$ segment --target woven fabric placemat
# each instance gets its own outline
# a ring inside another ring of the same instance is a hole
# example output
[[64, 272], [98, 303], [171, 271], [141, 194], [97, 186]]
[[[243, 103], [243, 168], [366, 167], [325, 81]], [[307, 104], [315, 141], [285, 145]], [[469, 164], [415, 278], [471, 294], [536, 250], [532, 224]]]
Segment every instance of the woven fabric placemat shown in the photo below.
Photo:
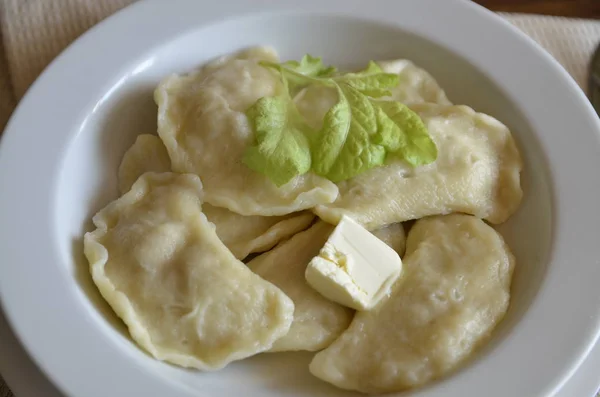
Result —
[[[0, 0], [0, 23], [2, 39], [0, 43], [0, 130], [3, 129], [14, 108], [27, 89], [46, 66], [55, 57], [76, 38], [95, 24], [135, 0]], [[587, 92], [587, 71], [590, 58], [595, 47], [600, 41], [600, 21], [516, 14], [500, 14], [530, 36], [551, 53], [565, 68], [582, 88]], [[12, 394], [0, 376], [0, 397], [12, 397]]]

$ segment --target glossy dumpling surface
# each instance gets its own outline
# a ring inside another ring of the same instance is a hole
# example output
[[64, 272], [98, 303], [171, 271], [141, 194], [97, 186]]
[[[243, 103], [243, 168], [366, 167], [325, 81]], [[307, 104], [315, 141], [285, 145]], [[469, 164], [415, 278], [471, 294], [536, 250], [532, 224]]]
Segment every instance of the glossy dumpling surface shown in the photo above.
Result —
[[[315, 351], [325, 348], [347, 328], [355, 311], [329, 300], [321, 295], [308, 284], [305, 277], [306, 268], [311, 259], [317, 255], [329, 237], [335, 227], [324, 222], [320, 221], [307, 230], [282, 243], [270, 251], [257, 257], [248, 263], [249, 267], [262, 277], [280, 287], [295, 303], [294, 321], [288, 334], [274, 344], [272, 351], [304, 350]], [[396, 250], [404, 250], [405, 236], [403, 226], [398, 223], [378, 230], [373, 233], [387, 244]]]
[[264, 252], [297, 233], [308, 228], [316, 217], [309, 211], [304, 211], [283, 216], [243, 216], [226, 209], [205, 204], [205, 213], [210, 222], [215, 223], [217, 234], [222, 241], [238, 259], [246, 258], [249, 254]]
[[296, 235], [287, 241], [283, 242], [272, 250], [257, 257], [248, 263], [248, 267], [257, 274], [281, 288], [295, 303], [294, 319], [289, 333], [274, 343], [272, 351], [306, 350], [315, 351], [325, 348], [347, 328], [354, 314], [354, 311], [329, 300], [321, 295], [306, 282], [305, 271], [310, 260], [319, 253], [332, 231], [334, 227], [324, 222], [320, 221], [309, 229]]
[[[227, 246], [238, 259], [243, 259], [250, 254], [265, 251], [271, 248], [281, 241], [307, 228], [314, 219], [314, 215], [308, 211], [281, 216], [244, 216], [223, 208], [216, 207], [205, 203], [203, 207], [203, 211], [209, 221], [215, 224], [217, 233], [222, 242]], [[119, 169], [119, 184], [121, 193], [127, 192], [138, 178], [146, 172], [167, 172], [171, 170], [170, 161], [166, 150], [160, 138], [154, 135], [142, 134], [125, 154]]]
[[401, 257], [404, 255], [406, 246], [406, 235], [404, 227], [402, 223], [395, 223], [372, 231], [372, 235], [373, 234], [397, 252]]
[[92, 218], [97, 229], [85, 235], [84, 247], [94, 281], [105, 299], [126, 324], [134, 340], [156, 358], [182, 366], [208, 370], [219, 369], [231, 362], [268, 350], [276, 340], [288, 332], [293, 316], [294, 307], [292, 302], [280, 289], [251, 272], [245, 265], [234, 257], [217, 236], [213, 224], [208, 221], [202, 212], [202, 186], [198, 176], [169, 173], [147, 173], [138, 179], [129, 192], [103, 209]]
[[137, 137], [135, 142], [125, 153], [118, 170], [118, 182], [120, 193], [125, 194], [140, 176], [146, 172], [155, 172], [159, 173], [171, 171], [170, 159], [164, 146], [158, 136], [149, 134], [142, 134]]
[[[384, 72], [398, 74], [400, 83], [391, 90], [391, 96], [387, 96], [380, 99], [397, 101], [408, 104], [430, 103], [444, 105], [451, 105], [443, 90], [429, 73], [410, 61], [399, 59], [401, 60], [383, 61], [376, 62]], [[336, 90], [329, 87], [318, 85], [311, 85], [301, 91], [295, 96], [294, 100], [300, 112], [313, 128], [320, 128], [325, 115], [338, 100]]]
[[495, 326], [501, 321], [509, 305], [511, 280], [514, 267], [514, 258], [500, 235], [480, 219], [467, 215], [454, 214], [427, 218], [417, 221], [409, 233], [406, 254], [403, 261], [403, 271], [390, 296], [372, 310], [357, 313], [350, 327], [330, 346], [316, 355], [310, 365], [310, 371], [316, 376], [341, 388], [370, 393], [382, 393], [399, 391], [419, 386], [449, 373], [465, 361], [477, 347], [487, 340]]
[[438, 149], [438, 159], [432, 164], [413, 168], [398, 160], [390, 159], [386, 165], [371, 169], [351, 179], [337, 183], [341, 193], [334, 203], [317, 206], [314, 210], [321, 218], [331, 223], [337, 223], [345, 213], [370, 229], [393, 223], [434, 215], [461, 212], [475, 215], [494, 223], [502, 223], [515, 212], [521, 202], [522, 192], [520, 184], [521, 158], [511, 134], [507, 127], [492, 117], [479, 113], [465, 106], [449, 106], [422, 104], [411, 106], [424, 121]]
[[198, 174], [203, 181], [206, 201], [215, 206], [227, 208], [242, 215], [284, 215], [313, 207], [314, 205], [332, 202], [337, 196], [337, 187], [330, 181], [310, 173], [295, 178], [282, 187], [278, 187], [265, 176], [252, 170], [242, 163], [243, 154], [248, 146], [254, 144], [254, 134], [244, 112], [258, 99], [265, 96], [274, 96], [282, 92], [283, 85], [278, 75], [257, 63], [262, 59], [276, 61], [276, 56], [272, 50], [258, 48], [253, 50], [252, 57], [229, 57], [186, 75], [172, 75], [161, 82], [155, 92], [155, 100], [158, 106], [158, 132], [167, 149], [174, 171]]
[[379, 61], [377, 62], [384, 72], [398, 74], [400, 82], [397, 87], [391, 89], [392, 96], [383, 98], [408, 104], [429, 103], [448, 105], [452, 104], [448, 99], [444, 91], [433, 77], [425, 70], [417, 66], [409, 60], [400, 59], [389, 61]]

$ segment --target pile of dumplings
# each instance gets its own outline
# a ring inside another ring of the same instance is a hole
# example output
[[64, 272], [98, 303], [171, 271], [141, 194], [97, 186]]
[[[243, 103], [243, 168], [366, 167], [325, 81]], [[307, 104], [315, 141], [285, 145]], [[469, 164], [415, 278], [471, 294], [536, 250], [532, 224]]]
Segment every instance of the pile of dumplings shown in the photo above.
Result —
[[[259, 97], [276, 95], [284, 89], [276, 73], [257, 64], [262, 60], [280, 62], [275, 51], [268, 47], [256, 47], [216, 60], [189, 74], [167, 76], [154, 92], [158, 110], [158, 135], [141, 134], [124, 156], [118, 174], [121, 195], [94, 216], [95, 230], [85, 234], [84, 247], [94, 282], [105, 299], [124, 322], [135, 342], [157, 359], [205, 371], [221, 369], [231, 362], [265, 352], [316, 351], [309, 368], [313, 375], [340, 388], [369, 393], [393, 392], [417, 387], [448, 374], [465, 362], [488, 338], [509, 307], [511, 281], [515, 260], [504, 240], [490, 225], [504, 222], [517, 210], [523, 194], [520, 186], [521, 158], [508, 128], [494, 118], [451, 103], [433, 77], [407, 60], [378, 62], [384, 71], [398, 74], [401, 82], [389, 98], [407, 104], [421, 116], [439, 150], [436, 162], [413, 169], [397, 159], [337, 184], [309, 172], [278, 188], [268, 178], [247, 168], [241, 161], [244, 150], [255, 141], [245, 112]], [[308, 285], [303, 274], [310, 260], [317, 254], [343, 215], [349, 215], [398, 252], [403, 261], [403, 271], [390, 294], [372, 310], [357, 312], [326, 299]], [[307, 87], [293, 99], [303, 115], [316, 129], [336, 99], [328, 87]], [[405, 221], [416, 220], [405, 237]]]

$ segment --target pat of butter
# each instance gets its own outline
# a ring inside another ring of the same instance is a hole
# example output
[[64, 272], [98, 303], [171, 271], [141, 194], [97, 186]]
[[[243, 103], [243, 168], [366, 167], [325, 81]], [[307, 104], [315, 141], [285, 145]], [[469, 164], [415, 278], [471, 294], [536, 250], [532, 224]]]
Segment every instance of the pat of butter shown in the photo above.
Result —
[[307, 267], [305, 274], [306, 280], [314, 289], [327, 298], [340, 304], [358, 310], [368, 310], [372, 308], [384, 297], [388, 295], [392, 286], [400, 274], [402, 267], [402, 262], [397, 252], [349, 217], [344, 216], [317, 256], [312, 259]]

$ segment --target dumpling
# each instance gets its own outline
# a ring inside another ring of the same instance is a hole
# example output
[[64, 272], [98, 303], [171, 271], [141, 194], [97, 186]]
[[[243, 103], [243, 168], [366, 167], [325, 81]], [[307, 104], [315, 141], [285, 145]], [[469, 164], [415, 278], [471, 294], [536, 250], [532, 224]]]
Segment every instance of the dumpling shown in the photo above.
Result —
[[314, 214], [308, 211], [304, 211], [284, 216], [243, 216], [223, 208], [205, 205], [204, 210], [209, 221], [215, 223], [217, 234], [222, 241], [238, 259], [245, 259], [249, 254], [264, 252], [270, 249], [280, 242], [285, 240], [299, 232], [308, 228], [315, 218]]
[[198, 69], [203, 75], [207, 75], [217, 70], [226, 64], [234, 60], [267, 61], [274, 62], [279, 62], [279, 57], [277, 52], [273, 46], [254, 46], [252, 47], [246, 48], [217, 58], [207, 63]]
[[[203, 204], [203, 211], [209, 221], [215, 224], [218, 237], [232, 252], [239, 259], [243, 259], [252, 253], [263, 252], [271, 248], [281, 241], [305, 229], [311, 224], [315, 217], [311, 212], [296, 213], [283, 216], [266, 217], [262, 216], [245, 216], [235, 213], [224, 208], [215, 207], [208, 204]], [[134, 144], [125, 154], [119, 169], [119, 185], [122, 194], [126, 193], [140, 176], [146, 172], [168, 172], [171, 168], [170, 161], [166, 149], [158, 136], [143, 134], [136, 139]]]
[[[324, 222], [320, 221], [307, 230], [296, 235], [289, 240], [282, 243], [272, 250], [257, 257], [248, 263], [249, 268], [265, 279], [273, 283], [283, 290], [295, 303], [294, 319], [289, 333], [274, 343], [272, 351], [282, 351], [299, 350], [318, 351], [328, 346], [348, 327], [353, 316], [354, 311], [329, 300], [321, 295], [308, 284], [305, 278], [305, 271], [311, 259], [317, 255], [335, 227]], [[394, 224], [379, 230], [373, 233], [394, 249], [403, 249], [404, 230], [401, 224]]]
[[316, 354], [309, 367], [312, 374], [341, 388], [369, 393], [395, 392], [419, 386], [449, 373], [466, 361], [476, 348], [486, 341], [495, 327], [502, 319], [509, 305], [511, 279], [515, 263], [514, 258], [501, 236], [483, 221], [470, 215], [455, 214], [418, 220], [409, 233], [403, 271], [390, 296], [372, 310], [357, 313], [350, 327], [328, 348]]
[[[380, 61], [376, 62], [384, 72], [398, 74], [400, 81], [398, 86], [390, 90], [392, 95], [380, 99], [397, 101], [407, 104], [432, 103], [443, 105], [451, 105], [443, 90], [429, 73], [423, 69], [418, 67], [408, 60], [394, 60], [392, 61]], [[295, 96], [294, 101], [301, 114], [313, 128], [320, 128], [325, 115], [330, 108], [338, 101], [337, 90], [325, 86], [313, 85], [302, 90]]]
[[400, 84], [391, 90], [392, 96], [383, 98], [401, 102], [407, 104], [430, 103], [445, 105], [449, 105], [453, 104], [448, 100], [444, 91], [433, 77], [425, 70], [417, 66], [411, 61], [399, 59], [401, 60], [383, 61], [378, 61], [377, 64], [382, 68], [384, 72], [398, 74], [400, 79]]
[[475, 215], [492, 223], [502, 223], [517, 210], [523, 194], [520, 185], [521, 157], [508, 128], [492, 117], [479, 113], [465, 106], [447, 106], [423, 104], [411, 106], [422, 118], [438, 148], [438, 157], [434, 164], [413, 168], [400, 161], [391, 161], [384, 166], [371, 169], [351, 179], [337, 183], [341, 193], [334, 203], [316, 206], [314, 212], [327, 222], [336, 223], [346, 214], [371, 229], [392, 223], [421, 218], [425, 216], [461, 212]]
[[317, 351], [326, 347], [342, 333], [349, 325], [354, 315], [354, 311], [329, 300], [321, 295], [308, 284], [305, 279], [305, 270], [310, 260], [318, 254], [335, 227], [320, 221], [307, 230], [296, 235], [271, 250], [251, 260], [247, 265], [255, 273], [279, 287], [288, 296], [294, 301], [295, 307], [293, 323], [288, 333], [275, 342], [271, 351], [291, 351], [300, 350]]
[[338, 95], [335, 89], [329, 87], [318, 85], [311, 85], [301, 90], [294, 98], [294, 102], [299, 112], [310, 126], [317, 130], [322, 127], [325, 114], [338, 102]]
[[406, 241], [406, 236], [404, 227], [402, 223], [396, 223], [383, 227], [371, 232], [371, 233], [377, 237], [393, 249], [402, 257], [405, 253]]
[[170, 159], [164, 146], [158, 136], [147, 134], [142, 134], [137, 137], [135, 142], [125, 153], [118, 170], [118, 183], [121, 194], [125, 194], [132, 186], [139, 177], [146, 172], [154, 172], [159, 173], [171, 171]]
[[242, 163], [243, 152], [253, 143], [254, 136], [245, 112], [255, 101], [264, 96], [274, 96], [283, 91], [283, 85], [277, 74], [257, 64], [260, 59], [274, 60], [272, 51], [256, 49], [250, 59], [228, 58], [218, 63], [218, 67], [210, 66], [208, 72], [204, 69], [185, 75], [172, 75], [161, 82], [155, 92], [155, 100], [158, 106], [158, 133], [166, 146], [174, 171], [194, 173], [200, 176], [203, 182], [206, 202], [219, 207], [224, 207], [242, 215], [262, 215], [267, 216], [284, 215], [334, 201], [338, 193], [337, 187], [330, 181], [311, 173], [296, 177], [285, 185], [278, 187], [265, 176], [252, 170]]
[[218, 238], [213, 226], [202, 213], [202, 184], [196, 175], [146, 173], [138, 179], [129, 192], [100, 211], [93, 219], [96, 230], [85, 235], [84, 252], [89, 261], [93, 279], [102, 295], [128, 327], [132, 338], [143, 348], [156, 358], [182, 366], [208, 370], [219, 369], [231, 362], [268, 350], [276, 340], [288, 332], [293, 318], [294, 303], [278, 288], [256, 275], [234, 257]]

